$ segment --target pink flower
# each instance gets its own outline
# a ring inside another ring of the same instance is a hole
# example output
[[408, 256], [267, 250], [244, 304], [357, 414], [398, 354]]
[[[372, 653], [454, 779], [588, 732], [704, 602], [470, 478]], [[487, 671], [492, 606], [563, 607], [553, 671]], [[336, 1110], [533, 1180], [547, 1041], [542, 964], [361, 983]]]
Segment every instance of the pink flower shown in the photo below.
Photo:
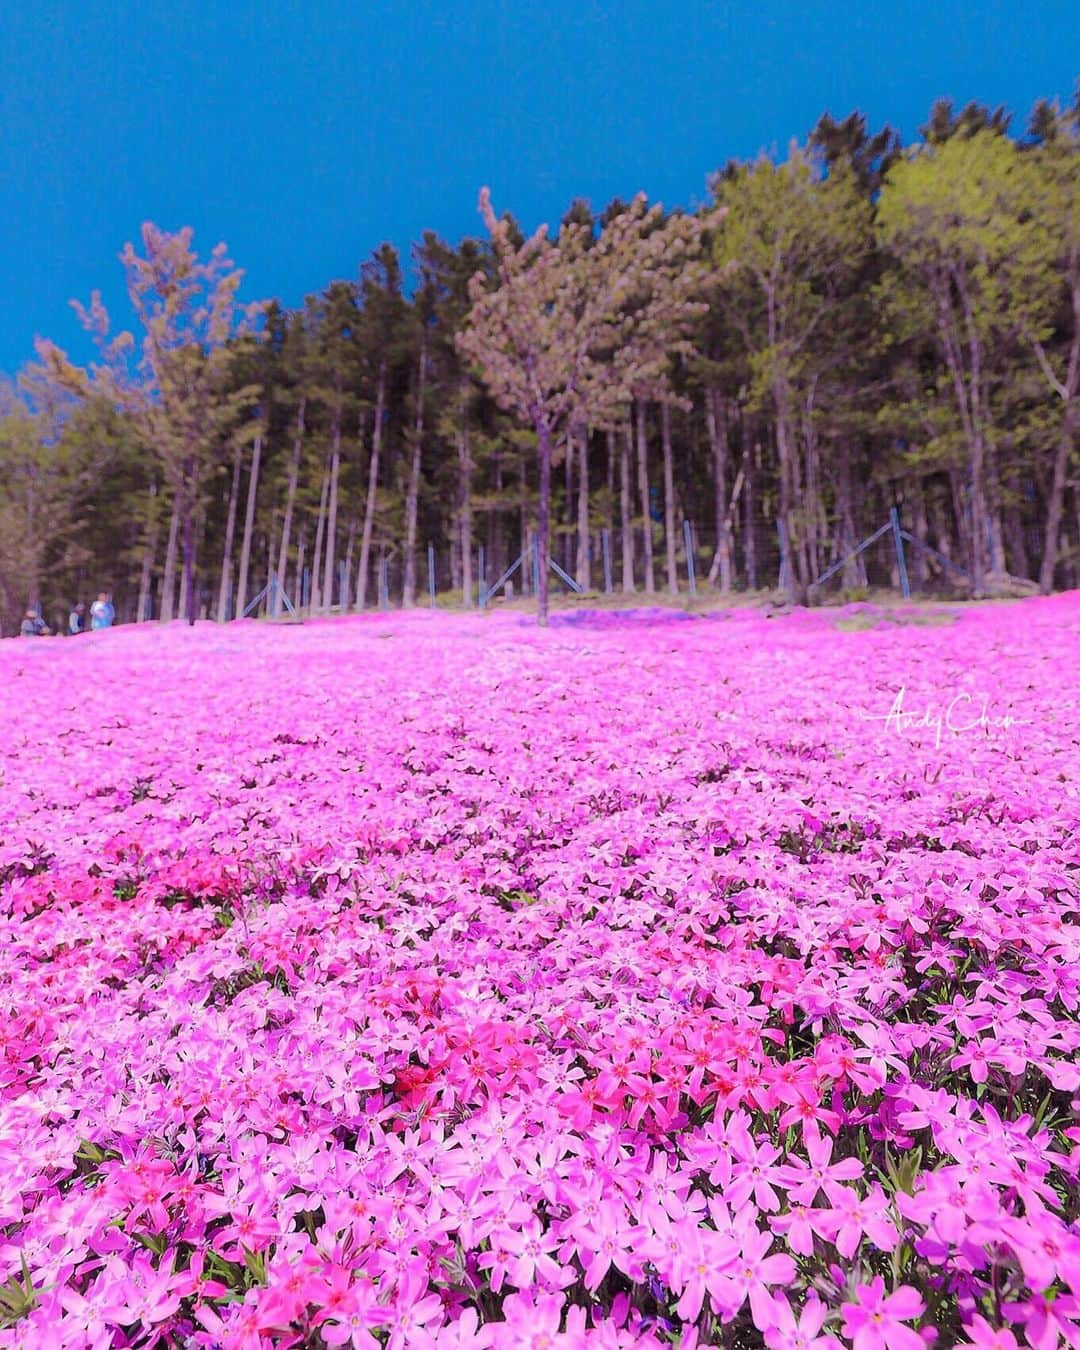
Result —
[[810, 1160], [808, 1164], [797, 1158], [777, 1169], [777, 1175], [788, 1191], [790, 1200], [812, 1206], [819, 1193], [823, 1193], [832, 1201], [843, 1195], [844, 1188], [840, 1183], [857, 1179], [863, 1175], [863, 1165], [854, 1157], [835, 1162], [831, 1162], [833, 1147], [832, 1140], [808, 1132], [804, 1137], [805, 1146]]
[[902, 1324], [920, 1317], [925, 1307], [917, 1292], [909, 1286], [900, 1286], [887, 1297], [884, 1292], [884, 1279], [876, 1277], [867, 1285], [860, 1286], [855, 1292], [855, 1304], [846, 1304], [841, 1308], [844, 1334], [853, 1342], [853, 1350], [926, 1350], [919, 1334]]
[[561, 1331], [564, 1298], [561, 1294], [531, 1290], [508, 1296], [503, 1305], [504, 1321], [491, 1324], [492, 1344], [498, 1350], [551, 1350], [565, 1343]]
[[749, 1299], [753, 1320], [760, 1331], [772, 1326], [774, 1302], [769, 1292], [771, 1286], [791, 1284], [795, 1276], [797, 1265], [787, 1253], [768, 1254], [773, 1242], [771, 1233], [754, 1231], [744, 1236], [740, 1253], [732, 1263], [728, 1273], [732, 1295], [732, 1311], [737, 1311], [745, 1299]]
[[389, 1319], [388, 1311], [377, 1304], [375, 1287], [369, 1279], [353, 1279], [352, 1273], [342, 1267], [334, 1267], [323, 1281], [324, 1287], [319, 1296], [310, 1300], [317, 1303], [320, 1317], [319, 1333], [323, 1341], [330, 1346], [349, 1345], [355, 1350], [369, 1350], [379, 1344], [371, 1329], [384, 1325]]
[[739, 1253], [738, 1245], [733, 1239], [710, 1228], [681, 1224], [685, 1246], [674, 1263], [668, 1269], [666, 1276], [674, 1289], [681, 1291], [677, 1306], [678, 1316], [687, 1323], [698, 1319], [706, 1294], [717, 1312], [727, 1309], [736, 1301], [729, 1272]]
[[1017, 1254], [1027, 1282], [1035, 1292], [1040, 1293], [1047, 1289], [1059, 1278], [1064, 1278], [1072, 1284], [1080, 1283], [1080, 1238], [1069, 1231], [1055, 1215], [1041, 1209], [1025, 1220], [1007, 1219], [1003, 1223], [1004, 1230]]
[[976, 1314], [969, 1325], [965, 1329], [968, 1339], [962, 1343], [976, 1347], [980, 1350], [1020, 1350], [1019, 1345], [1013, 1333], [1007, 1327], [994, 1327], [983, 1317]]
[[836, 1230], [829, 1211], [810, 1207], [800, 1202], [793, 1202], [789, 1210], [782, 1214], [769, 1216], [769, 1228], [779, 1236], [785, 1237], [788, 1247], [798, 1255], [809, 1257], [814, 1253], [815, 1235], [830, 1241]]
[[882, 1251], [892, 1251], [899, 1239], [897, 1231], [888, 1211], [888, 1203], [881, 1186], [874, 1183], [865, 1197], [861, 1197], [850, 1187], [837, 1187], [830, 1209], [821, 1212], [829, 1217], [835, 1231], [835, 1244], [840, 1254], [847, 1259], [851, 1259], [864, 1235]]
[[771, 1312], [763, 1336], [768, 1350], [841, 1350], [839, 1341], [833, 1334], [820, 1334], [829, 1310], [816, 1296], [810, 1296], [798, 1316], [785, 1295], [773, 1295]]
[[442, 1300], [437, 1293], [426, 1293], [427, 1281], [419, 1277], [408, 1277], [398, 1290], [394, 1308], [387, 1322], [389, 1350], [424, 1350], [436, 1344], [435, 1333], [445, 1320]]
[[506, 1229], [501, 1235], [501, 1245], [511, 1258], [507, 1267], [507, 1273], [512, 1284], [520, 1290], [539, 1280], [551, 1285], [559, 1285], [563, 1273], [562, 1269], [551, 1253], [559, 1247], [559, 1239], [545, 1231], [539, 1219], [534, 1217], [520, 1229], [514, 1230]]

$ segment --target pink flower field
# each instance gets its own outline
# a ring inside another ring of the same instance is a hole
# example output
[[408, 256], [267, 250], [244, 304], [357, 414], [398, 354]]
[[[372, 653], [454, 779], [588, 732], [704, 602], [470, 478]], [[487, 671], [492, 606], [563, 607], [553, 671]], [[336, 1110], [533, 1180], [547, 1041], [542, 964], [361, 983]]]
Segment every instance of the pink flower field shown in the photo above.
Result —
[[563, 615], [542, 632], [521, 615], [386, 614], [292, 625], [129, 627], [72, 640], [0, 643], [6, 731], [0, 751], [0, 1158], [0, 1345], [35, 1347], [748, 1347], [880, 1350], [1080, 1344], [1080, 595], [953, 612], [950, 617], [862, 612]]

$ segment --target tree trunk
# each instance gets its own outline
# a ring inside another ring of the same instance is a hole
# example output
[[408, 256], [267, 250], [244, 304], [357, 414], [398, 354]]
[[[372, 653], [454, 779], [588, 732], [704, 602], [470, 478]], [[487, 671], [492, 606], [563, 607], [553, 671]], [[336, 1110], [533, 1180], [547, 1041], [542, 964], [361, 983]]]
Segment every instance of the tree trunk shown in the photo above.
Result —
[[778, 398], [775, 430], [779, 470], [779, 506], [777, 518], [779, 535], [781, 566], [787, 597], [793, 603], [797, 603], [799, 598], [795, 561], [793, 554], [793, 519], [791, 452], [788, 419]]
[[222, 623], [227, 622], [231, 579], [232, 557], [242, 461], [242, 446], [237, 446], [234, 455], [233, 471], [228, 506], [217, 611], [217, 622]]
[[176, 570], [178, 551], [178, 538], [180, 511], [180, 492], [178, 488], [174, 494], [162, 581], [159, 608], [161, 622], [167, 622], [172, 620], [176, 611]]
[[755, 457], [756, 446], [752, 444], [749, 421], [744, 409], [742, 417], [742, 457], [745, 476], [744, 503], [744, 529], [743, 550], [748, 590], [755, 591], [758, 587], [756, 542], [754, 517]]
[[1080, 486], [1073, 487], [1073, 498], [1074, 512], [1077, 530], [1077, 548], [1073, 558], [1073, 565], [1074, 587], [1080, 587]]
[[807, 585], [823, 571], [821, 547], [828, 529], [821, 499], [817, 430], [814, 419], [814, 404], [818, 382], [816, 376], [809, 384], [802, 413], [803, 437], [806, 473], [804, 490], [795, 498], [802, 504], [806, 561], [805, 581]]
[[460, 507], [450, 512], [446, 527], [445, 534], [448, 550], [448, 558], [450, 570], [450, 588], [452, 592], [461, 594], [463, 607], [468, 607], [463, 584], [461, 550], [461, 516]]
[[[206, 621], [209, 617], [208, 593], [203, 590], [200, 580], [204, 570], [200, 561], [204, 558], [207, 528], [206, 511], [200, 506], [196, 514], [193, 552], [192, 585], [194, 598], [192, 608], [195, 618]], [[194, 621], [189, 617], [189, 623]]]
[[[940, 347], [953, 385], [957, 409], [968, 450], [970, 478], [970, 525], [968, 531], [968, 551], [974, 595], [977, 599], [984, 595], [989, 540], [985, 480], [986, 441], [983, 413], [983, 378], [982, 345], [978, 338], [964, 277], [953, 271], [932, 277], [932, 287], [937, 308]], [[966, 340], [960, 336], [961, 320], [954, 310], [954, 301], [961, 306]]]
[[790, 389], [782, 379], [774, 389], [776, 416], [775, 430], [779, 468], [779, 502], [778, 519], [781, 557], [785, 580], [786, 598], [793, 604], [805, 603], [809, 581], [809, 561], [805, 545], [805, 532], [801, 529], [797, 512], [800, 499], [796, 458], [797, 450], [794, 432]]
[[259, 480], [262, 446], [262, 424], [253, 442], [251, 470], [249, 478], [239, 576], [237, 590], [236, 613], [241, 615], [247, 604], [248, 587], [255, 514]]
[[370, 559], [377, 492], [381, 443], [385, 401], [386, 365], [384, 360], [379, 367], [371, 451], [369, 460], [367, 494], [362, 532], [357, 589], [357, 607], [362, 610], [367, 604]]
[[152, 574], [159, 532], [159, 521], [156, 507], [157, 489], [156, 480], [152, 480], [149, 489], [149, 496], [151, 502], [147, 541], [145, 546], [140, 576], [140, 584], [138, 596], [136, 622], [144, 622], [147, 618], [147, 611], [150, 599]]
[[473, 527], [472, 520], [471, 488], [472, 468], [467, 409], [466, 383], [463, 379], [459, 385], [459, 414], [458, 447], [460, 490], [460, 541], [463, 599], [465, 608], [471, 608], [473, 603], [472, 540]]
[[734, 502], [730, 509], [727, 499], [727, 469], [729, 454], [726, 409], [718, 390], [706, 388], [705, 393], [706, 427], [713, 454], [714, 471], [716, 550], [708, 577], [709, 584], [715, 587], [718, 581], [721, 593], [731, 592], [733, 579], [731, 536], [729, 514], [734, 508]]
[[667, 586], [670, 594], [678, 595], [678, 580], [676, 554], [674, 472], [670, 420], [670, 405], [666, 399], [661, 402], [661, 431], [663, 462]]
[[[485, 574], [483, 578], [478, 577], [478, 581], [486, 582], [488, 576], [494, 578], [500, 576], [510, 561], [505, 545], [506, 535], [503, 512], [487, 511], [486, 516], [486, 537], [487, 557], [485, 561]], [[493, 451], [495, 483], [495, 499], [501, 503], [503, 499], [504, 479], [504, 466], [503, 457], [497, 448]]]
[[1049, 594], [1053, 589], [1059, 551], [1066, 479], [1070, 455], [1073, 450], [1080, 416], [1076, 411], [1076, 398], [1080, 388], [1080, 237], [1073, 231], [1064, 264], [1071, 299], [1072, 321], [1072, 336], [1063, 380], [1059, 379], [1047, 357], [1040, 341], [1033, 341], [1035, 355], [1052, 392], [1061, 399], [1063, 406], [1061, 431], [1056, 452], [1048, 497], [1039, 585], [1042, 594]]
[[184, 528], [181, 524], [179, 552], [179, 592], [177, 606], [177, 617], [186, 622], [188, 611], [189, 580], [184, 561]]
[[631, 486], [630, 462], [632, 433], [629, 421], [624, 424], [620, 460], [620, 493], [622, 572], [621, 586], [624, 593], [634, 593], [636, 589], [634, 574], [634, 543], [632, 527]]
[[306, 552], [307, 532], [306, 527], [301, 529], [298, 543], [295, 585], [295, 605], [298, 611], [304, 602], [303, 587], [304, 564]]
[[[298, 408], [296, 431], [294, 436], [293, 451], [290, 463], [280, 546], [278, 557], [277, 574], [281, 587], [287, 588], [287, 569], [293, 517], [301, 463], [302, 448], [305, 429], [306, 395], [302, 395]], [[280, 595], [275, 591], [271, 613], [273, 617], [278, 617], [280, 610]], [[299, 604], [298, 593], [295, 604]]]
[[576, 517], [573, 480], [574, 472], [576, 432], [568, 426], [566, 434], [564, 469], [565, 479], [565, 498], [566, 524], [568, 531], [574, 527]]
[[425, 339], [421, 344], [418, 368], [417, 397], [410, 468], [405, 503], [405, 524], [404, 573], [402, 599], [403, 609], [415, 606], [416, 590], [416, 551], [418, 516], [418, 505], [424, 421], [424, 406], [427, 358]]
[[862, 554], [850, 557], [859, 542], [853, 508], [850, 466], [850, 453], [847, 444], [843, 444], [837, 453], [837, 502], [840, 518], [840, 555], [845, 559], [841, 572], [841, 582], [844, 589], [849, 591], [866, 585], [866, 574]]
[[1004, 525], [1009, 555], [1008, 570], [1013, 575], [1025, 579], [1029, 578], [1030, 566], [1024, 535], [1024, 531], [1020, 508], [1020, 491], [1016, 473], [1012, 472], [1009, 477], [1007, 498], [1004, 511]]
[[[272, 512], [269, 538], [266, 541], [265, 569], [267, 580], [266, 584], [268, 588], [273, 570], [278, 548], [278, 532], [279, 514], [277, 510]], [[272, 616], [277, 607], [274, 602], [275, 591], [273, 596], [268, 590], [261, 605], [261, 610], [264, 616]], [[279, 578], [280, 585], [284, 586], [284, 582]]]
[[40, 588], [41, 576], [42, 532], [37, 528], [36, 515], [36, 471], [31, 466], [28, 471], [26, 522], [27, 526], [27, 539], [31, 542], [27, 557], [28, 567], [27, 586], [25, 598], [26, 605], [40, 612], [41, 604]]
[[1044, 595], [1053, 591], [1060, 541], [1061, 527], [1064, 510], [1064, 497], [1068, 464], [1074, 441], [1072, 410], [1071, 405], [1066, 411], [1055, 456], [1051, 485], [1047, 503], [1047, 514], [1044, 531], [1043, 555], [1040, 569], [1039, 588]]
[[341, 455], [341, 433], [342, 411], [339, 388], [333, 419], [328, 516], [326, 530], [324, 558], [324, 573], [322, 591], [324, 602], [328, 608], [332, 608], [335, 564], [339, 482]]
[[915, 478], [911, 484], [911, 491], [915, 537], [923, 547], [915, 550], [916, 556], [914, 560], [916, 579], [920, 587], [926, 586], [930, 578], [929, 557], [926, 552], [929, 532], [925, 490], [921, 478]]
[[[952, 533], [949, 528], [947, 504], [943, 494], [936, 494], [932, 497], [931, 506], [931, 515], [937, 541], [936, 549], [945, 558], [952, 561], [954, 549]], [[956, 512], [955, 495], [951, 493], [951, 502], [953, 506], [954, 518]]]
[[342, 614], [348, 611], [352, 591], [353, 563], [356, 537], [358, 526], [357, 518], [353, 516], [349, 521], [347, 532], [343, 590], [339, 601]]
[[1000, 483], [995, 448], [989, 445], [985, 468], [985, 477], [987, 497], [987, 544], [989, 559], [989, 575], [993, 589], [999, 592], [1006, 574]]
[[520, 571], [523, 595], [531, 594], [531, 585], [532, 559], [530, 555], [530, 533], [527, 493], [527, 473], [525, 456], [522, 454], [518, 456], [519, 470], [520, 532], [521, 536], [520, 555], [522, 559], [522, 565]]
[[197, 608], [195, 552], [195, 533], [197, 502], [198, 497], [194, 463], [189, 459], [185, 466], [183, 478], [184, 484], [184, 498], [182, 514], [182, 550], [183, 564], [182, 587], [186, 603], [181, 604], [182, 614], [190, 625], [194, 625]]
[[577, 487], [577, 537], [575, 579], [582, 590], [589, 590], [591, 586], [589, 546], [589, 475], [588, 471], [589, 447], [589, 432], [586, 428], [581, 430], [578, 438], [579, 452], [579, 463]]
[[655, 590], [655, 580], [653, 554], [652, 521], [649, 488], [645, 405], [644, 400], [638, 399], [636, 405], [637, 465], [638, 489], [643, 517], [644, 587], [646, 594], [653, 594]]
[[[971, 524], [969, 504], [966, 498], [962, 477], [959, 470], [953, 468], [949, 473], [950, 495], [959, 550], [970, 568], [973, 545], [971, 538]], [[951, 558], [951, 540], [946, 547], [940, 547], [939, 551]]]
[[609, 428], [606, 432], [605, 438], [606, 444], [606, 497], [604, 505], [604, 523], [610, 538], [614, 533], [615, 469], [617, 455], [616, 442], [616, 434], [613, 428]]
[[[539, 455], [539, 483], [537, 540], [538, 546], [537, 587], [537, 604], [538, 622], [541, 627], [548, 626], [548, 584], [550, 537], [551, 445], [549, 428], [546, 419], [542, 416], [536, 421]], [[525, 563], [527, 568], [530, 561], [526, 556]]]
[[330, 473], [328, 461], [324, 461], [321, 483], [320, 500], [317, 518], [315, 542], [312, 563], [311, 610], [316, 613], [321, 610], [323, 602], [320, 574], [323, 560], [323, 551], [326, 529], [326, 520]]

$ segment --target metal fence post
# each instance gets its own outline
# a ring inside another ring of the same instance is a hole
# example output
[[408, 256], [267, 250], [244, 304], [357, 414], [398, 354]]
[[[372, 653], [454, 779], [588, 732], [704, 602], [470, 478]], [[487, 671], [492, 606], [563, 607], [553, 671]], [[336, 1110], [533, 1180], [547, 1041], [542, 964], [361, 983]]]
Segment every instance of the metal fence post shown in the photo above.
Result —
[[911, 595], [909, 580], [907, 571], [900, 525], [898, 510], [894, 505], [891, 509], [891, 523], [898, 568], [899, 577], [902, 593], [905, 599], [909, 599]]
[[690, 593], [691, 597], [696, 597], [696, 582], [694, 552], [692, 538], [692, 528], [690, 520], [684, 518], [683, 525], [684, 540]]
[[481, 544], [478, 549], [478, 566], [477, 570], [478, 580], [478, 607], [484, 608], [486, 599], [485, 552], [485, 547]]
[[435, 608], [436, 598], [435, 557], [434, 546], [429, 543], [427, 551], [428, 573], [428, 583], [430, 602], [430, 606]]
[[605, 594], [611, 595], [613, 588], [610, 543], [610, 531], [606, 528], [601, 532]]
[[310, 568], [305, 568], [303, 572], [301, 604], [303, 609], [307, 610], [309, 606], [310, 596]]

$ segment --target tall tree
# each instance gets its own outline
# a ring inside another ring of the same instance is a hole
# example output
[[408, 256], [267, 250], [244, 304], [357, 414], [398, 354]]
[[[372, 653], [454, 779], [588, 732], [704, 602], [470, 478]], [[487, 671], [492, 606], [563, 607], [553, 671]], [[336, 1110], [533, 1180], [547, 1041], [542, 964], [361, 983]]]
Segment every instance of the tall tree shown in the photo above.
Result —
[[1013, 209], [1039, 223], [1030, 233], [1035, 264], [1012, 282], [1029, 303], [1023, 322], [1024, 337], [1034, 352], [1038, 367], [1060, 412], [1048, 492], [1039, 585], [1044, 595], [1054, 588], [1069, 462], [1080, 439], [1080, 86], [1076, 105], [1064, 113], [1044, 101], [1035, 107], [1030, 127], [1039, 144], [1024, 157], [1017, 180], [1018, 194]]
[[812, 154], [795, 146], [783, 165], [766, 158], [713, 177], [713, 191], [724, 218], [711, 229], [715, 262], [724, 270], [716, 293], [731, 323], [741, 335], [750, 362], [754, 394], [769, 410], [774, 427], [778, 472], [778, 520], [782, 566], [790, 598], [805, 599], [812, 576], [807, 521], [816, 506], [804, 493], [804, 468], [798, 439], [799, 405], [812, 368], [813, 344], [819, 333], [838, 321], [838, 312], [850, 297], [849, 277], [860, 267], [871, 242], [869, 204], [859, 196], [851, 171], [841, 164], [826, 176]]
[[410, 320], [409, 306], [403, 294], [403, 279], [399, 255], [391, 244], [382, 244], [361, 268], [362, 320], [360, 338], [362, 356], [366, 369], [365, 379], [373, 411], [357, 582], [355, 592], [359, 609], [367, 603], [371, 554], [374, 541], [378, 505], [380, 472], [386, 435], [389, 401], [393, 378], [407, 351], [405, 336]]
[[[498, 285], [492, 290], [484, 273], [474, 280], [469, 321], [458, 340], [464, 354], [476, 361], [497, 400], [531, 426], [537, 438], [539, 485], [537, 522], [539, 623], [547, 625], [552, 451], [573, 424], [601, 424], [615, 416], [642, 371], [629, 359], [616, 366], [612, 353], [640, 350], [631, 338], [667, 327], [672, 333], [689, 320], [682, 289], [688, 273], [677, 265], [697, 240], [696, 226], [685, 217], [660, 230], [661, 208], [648, 209], [643, 198], [609, 222], [594, 245], [588, 226], [568, 222], [553, 244], [543, 226], [519, 247], [514, 244], [507, 221], [497, 219], [486, 188], [479, 202], [495, 253]], [[640, 344], [644, 361], [651, 343]]]
[[1019, 167], [1015, 145], [996, 130], [979, 130], [931, 143], [896, 163], [886, 176], [878, 210], [878, 235], [898, 266], [881, 291], [901, 333], [921, 332], [936, 343], [966, 449], [970, 499], [969, 562], [976, 596], [984, 594], [992, 570], [994, 586], [1002, 584], [1000, 558], [994, 548], [990, 513], [1000, 505], [999, 467], [995, 457], [994, 397], [1002, 377], [1002, 357], [1023, 325], [1017, 278], [1031, 272], [1033, 228], [1011, 209]]
[[352, 391], [358, 379], [359, 327], [358, 288], [351, 283], [336, 281], [329, 286], [316, 306], [314, 369], [316, 384], [312, 395], [323, 405], [327, 417], [329, 438], [322, 574], [320, 592], [324, 606], [332, 605], [336, 574], [338, 521], [342, 465], [343, 432], [347, 415], [351, 412], [353, 401]]
[[121, 255], [130, 304], [142, 330], [141, 345], [126, 330], [110, 336], [110, 319], [97, 291], [88, 307], [74, 306], [102, 352], [103, 362], [88, 372], [77, 371], [60, 349], [50, 342], [38, 343], [43, 362], [70, 386], [84, 392], [95, 386], [127, 410], [160, 460], [164, 476], [173, 493], [183, 557], [183, 582], [188, 622], [193, 624], [197, 610], [195, 576], [196, 520], [205, 473], [224, 451], [253, 390], [226, 388], [230, 344], [237, 335], [252, 331], [263, 306], [238, 304], [237, 293], [244, 273], [228, 259], [224, 244], [217, 245], [205, 261], [192, 248], [193, 232], [188, 226], [172, 234], [147, 221], [142, 228], [143, 255], [129, 242]]

